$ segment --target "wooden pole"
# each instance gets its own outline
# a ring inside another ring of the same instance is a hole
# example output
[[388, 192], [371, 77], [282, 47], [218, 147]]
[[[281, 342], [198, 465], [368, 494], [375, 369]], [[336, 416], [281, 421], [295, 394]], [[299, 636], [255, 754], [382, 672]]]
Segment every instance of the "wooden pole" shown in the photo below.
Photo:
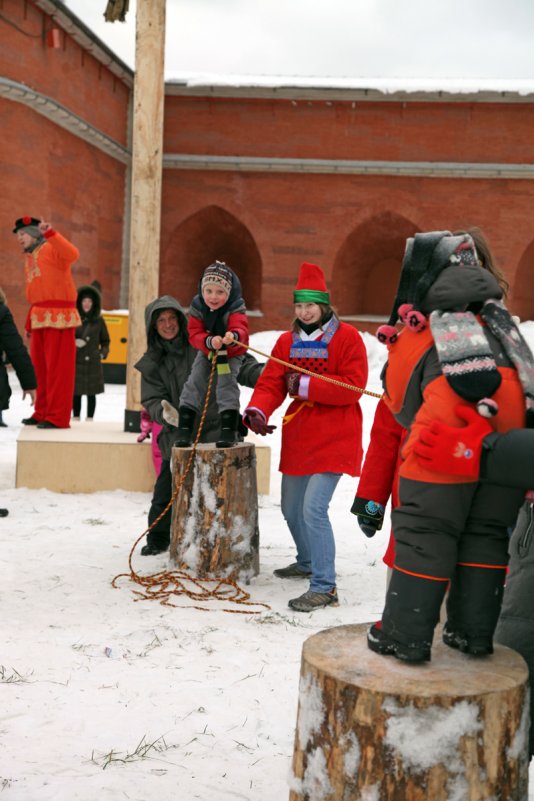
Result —
[[303, 645], [298, 713], [289, 801], [490, 801], [525, 801], [528, 794], [528, 669], [523, 659], [513, 651], [498, 645], [491, 657], [476, 659], [444, 646], [437, 635], [430, 664], [410, 665], [369, 651], [366, 642], [367, 624], [333, 627], [310, 637]]
[[145, 305], [157, 297], [159, 289], [160, 234], [164, 97], [165, 0], [142, 0], [137, 3], [136, 20], [136, 64], [134, 86], [130, 254], [129, 271], [129, 318], [125, 430], [139, 430], [140, 400], [140, 375], [133, 367], [146, 349], [146, 334], [144, 312]]

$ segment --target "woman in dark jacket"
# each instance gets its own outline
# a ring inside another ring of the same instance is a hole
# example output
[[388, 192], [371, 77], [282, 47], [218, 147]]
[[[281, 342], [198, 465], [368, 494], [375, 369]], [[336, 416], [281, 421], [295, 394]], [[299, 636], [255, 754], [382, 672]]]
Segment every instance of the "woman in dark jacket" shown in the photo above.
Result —
[[[158, 517], [170, 501], [172, 494], [172, 482], [170, 464], [172, 446], [177, 437], [177, 425], [170, 424], [164, 417], [163, 400], [178, 410], [180, 396], [198, 352], [189, 344], [187, 333], [187, 319], [181, 306], [175, 298], [165, 295], [148, 304], [145, 310], [145, 322], [147, 334], [147, 351], [134, 367], [141, 373], [141, 402], [153, 421], [163, 426], [158, 442], [162, 457], [161, 470], [155, 484], [148, 520], [149, 526]], [[151, 555], [165, 551], [169, 547], [171, 515], [169, 511], [147, 535], [147, 543], [141, 550], [141, 555]], [[216, 442], [220, 432], [220, 418], [214, 394], [212, 390], [202, 431], [200, 442]], [[264, 367], [247, 352], [238, 376], [238, 382], [244, 386], [253, 387]]]
[[87, 421], [93, 420], [96, 405], [96, 395], [104, 392], [104, 382], [101, 361], [108, 356], [110, 339], [106, 324], [101, 315], [101, 296], [94, 285], [80, 287], [78, 291], [77, 306], [82, 323], [76, 330], [76, 368], [73, 407], [73, 420], [80, 420], [82, 394], [87, 396]]
[[[6, 365], [4, 361], [4, 353], [7, 363], [11, 364], [14, 369], [23, 391], [23, 399], [29, 394], [33, 406], [35, 402], [37, 383], [35, 373], [29, 354], [17, 329], [10, 311], [5, 303], [5, 294], [0, 289], [0, 412], [8, 408], [12, 392], [9, 383]], [[7, 516], [8, 510], [0, 507], [0, 517]]]
[[[23, 391], [23, 399], [29, 395], [34, 405], [37, 386], [35, 372], [28, 351], [17, 329], [10, 311], [5, 302], [5, 296], [0, 289], [0, 355], [5, 355], [7, 364], [11, 364], [14, 369]], [[6, 410], [9, 406], [9, 402], [12, 392], [9, 383], [6, 366], [2, 357], [0, 361], [0, 410]]]

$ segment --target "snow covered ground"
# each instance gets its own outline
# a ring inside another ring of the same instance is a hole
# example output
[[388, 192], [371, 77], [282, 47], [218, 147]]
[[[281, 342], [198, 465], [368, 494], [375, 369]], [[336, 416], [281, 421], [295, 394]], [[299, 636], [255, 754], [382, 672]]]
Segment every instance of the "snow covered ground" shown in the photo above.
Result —
[[[271, 571], [292, 561], [294, 552], [280, 509], [280, 476], [277, 470], [282, 409], [276, 416], [277, 431], [268, 439], [272, 449], [271, 495], [260, 498], [260, 574], [247, 588], [253, 599], [272, 607], [258, 615], [227, 614], [219, 601], [207, 613], [189, 607], [186, 598], [175, 601], [181, 608], [170, 608], [153, 601], [134, 602], [133, 585], [125, 578], [115, 590], [110, 584], [114, 576], [128, 570], [127, 558], [132, 544], [146, 526], [150, 495], [120, 491], [65, 496], [44, 490], [15, 489], [16, 440], [22, 418], [31, 412], [27, 401], [23, 403], [15, 376], [11, 376], [13, 398], [4, 418], [9, 427], [0, 430], [0, 506], [9, 508], [9, 516], [0, 520], [2, 552], [0, 683], [0, 798], [9, 801], [147, 801], [151, 799], [278, 801], [287, 798], [296, 718], [301, 648], [305, 639], [323, 628], [374, 620], [381, 615], [385, 590], [385, 568], [381, 559], [387, 543], [388, 522], [374, 539], [366, 540], [349, 511], [358, 480], [343, 476], [332, 502], [331, 517], [336, 535], [339, 607], [319, 610], [308, 616], [289, 611], [286, 601], [306, 590], [306, 583], [276, 579]], [[109, 384], [97, 403], [96, 419], [123, 421], [126, 388]], [[370, 361], [369, 388], [379, 390], [379, 373], [385, 351], [373, 337], [365, 335]], [[133, 565], [141, 574], [165, 570], [168, 556], [140, 557], [138, 546]], [[252, 346], [269, 353], [278, 332], [253, 335]], [[376, 399], [363, 397], [366, 442]], [[534, 340], [534, 323], [522, 327], [530, 341]], [[243, 407], [251, 392], [242, 392]]]

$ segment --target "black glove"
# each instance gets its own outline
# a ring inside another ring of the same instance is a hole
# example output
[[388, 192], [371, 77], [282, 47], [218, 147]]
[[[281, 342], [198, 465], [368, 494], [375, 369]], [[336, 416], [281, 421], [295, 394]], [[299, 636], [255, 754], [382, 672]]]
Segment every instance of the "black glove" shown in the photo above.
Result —
[[102, 347], [100, 351], [100, 356], [101, 360], [105, 360], [107, 357], [109, 353], [109, 348]]
[[369, 538], [373, 537], [378, 529], [377, 522], [369, 517], [358, 515], [357, 520], [359, 526], [362, 532]]
[[376, 531], [380, 530], [382, 526], [385, 508], [382, 504], [356, 496], [350, 511], [357, 516], [358, 525], [364, 534], [369, 538], [373, 537]]

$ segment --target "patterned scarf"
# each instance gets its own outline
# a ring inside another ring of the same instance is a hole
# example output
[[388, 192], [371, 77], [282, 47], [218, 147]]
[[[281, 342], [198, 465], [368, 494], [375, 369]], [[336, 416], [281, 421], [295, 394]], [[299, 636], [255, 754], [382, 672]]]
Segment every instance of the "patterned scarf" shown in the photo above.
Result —
[[315, 340], [303, 340], [298, 332], [293, 332], [292, 343], [290, 350], [290, 358], [297, 359], [307, 359], [316, 358], [326, 360], [328, 359], [328, 345], [334, 335], [338, 329], [340, 324], [337, 317], [333, 315], [326, 326], [321, 339]]
[[[430, 316], [430, 325], [443, 374], [455, 392], [463, 398], [471, 402], [477, 402], [494, 394], [502, 380], [483, 328], [472, 312], [448, 312], [434, 311]], [[526, 411], [526, 427], [534, 428], [534, 357], [511, 315], [501, 301], [492, 299], [486, 301], [480, 313], [481, 317], [500, 344], [517, 371], [524, 392]]]

